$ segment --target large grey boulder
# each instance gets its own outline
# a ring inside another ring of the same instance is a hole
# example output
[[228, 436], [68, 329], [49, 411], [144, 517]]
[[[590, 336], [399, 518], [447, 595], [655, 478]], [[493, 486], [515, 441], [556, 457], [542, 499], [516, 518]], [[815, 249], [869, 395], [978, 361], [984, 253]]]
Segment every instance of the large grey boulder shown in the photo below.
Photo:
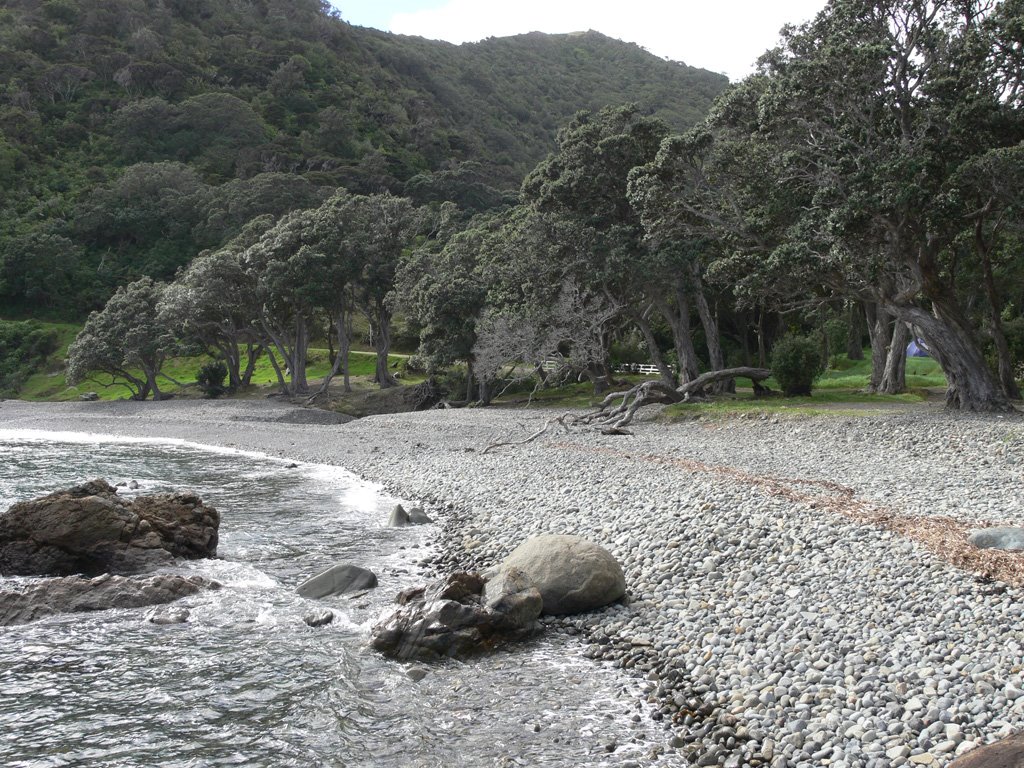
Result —
[[133, 608], [168, 603], [196, 593], [205, 588], [220, 588], [219, 584], [201, 577], [170, 574], [158, 574], [147, 577], [129, 577], [106, 574], [95, 578], [69, 577], [50, 578], [21, 588], [7, 586], [0, 593], [0, 625], [21, 624], [62, 613], [93, 611], [117, 608]]
[[976, 748], [949, 764], [948, 768], [1024, 768], [1024, 734], [1018, 734], [987, 746]]
[[480, 574], [459, 572], [451, 575], [445, 581], [400, 593], [398, 600], [403, 606], [373, 627], [371, 634], [371, 646], [386, 655], [401, 659], [434, 659], [463, 656], [485, 649], [489, 649], [502, 642], [523, 638], [535, 631], [542, 603], [539, 592], [526, 582], [523, 574], [510, 574], [492, 587], [488, 595], [484, 594], [485, 582]]
[[128, 500], [119, 496], [115, 488], [98, 479], [30, 501], [16, 503], [0, 517], [0, 575], [96, 575], [102, 573], [134, 573], [171, 562], [175, 558], [194, 559], [216, 557], [220, 514], [193, 493], [158, 494]]
[[969, 537], [969, 542], [979, 548], [991, 548], [1005, 550], [1024, 550], [1024, 528], [1008, 526], [1004, 527], [992, 527], [973, 530]]
[[625, 594], [625, 577], [620, 565], [606, 549], [581, 537], [566, 535], [543, 535], [529, 539], [514, 550], [497, 569], [498, 573], [520, 570], [539, 590], [543, 599], [543, 613], [549, 615], [562, 615], [580, 613], [596, 609], [621, 599]]
[[306, 598], [313, 599], [376, 588], [378, 582], [377, 577], [373, 572], [359, 566], [348, 564], [338, 564], [302, 583], [296, 590], [299, 595]]

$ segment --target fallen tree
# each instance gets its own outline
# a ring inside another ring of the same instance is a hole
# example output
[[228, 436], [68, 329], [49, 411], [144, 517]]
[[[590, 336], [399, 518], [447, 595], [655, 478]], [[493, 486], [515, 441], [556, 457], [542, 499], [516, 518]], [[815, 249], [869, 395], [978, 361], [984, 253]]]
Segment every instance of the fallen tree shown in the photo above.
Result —
[[604, 399], [596, 412], [583, 417], [582, 421], [613, 429], [621, 429], [631, 423], [635, 414], [641, 407], [652, 404], [673, 404], [683, 402], [703, 393], [705, 389], [714, 384], [738, 378], [748, 378], [753, 382], [755, 395], [769, 391], [759, 383], [772, 375], [769, 369], [749, 367], [739, 367], [707, 372], [688, 382], [674, 388], [659, 380], [646, 381], [636, 385], [626, 391], [611, 393]]
[[598, 427], [603, 434], [632, 434], [624, 429], [632, 420], [637, 410], [646, 405], [655, 404], [672, 404], [689, 401], [692, 397], [703, 394], [704, 390], [714, 384], [738, 378], [749, 378], [753, 384], [755, 395], [769, 393], [769, 389], [759, 384], [771, 375], [770, 369], [747, 367], [734, 368], [708, 372], [675, 388], [668, 385], [662, 380], [652, 380], [639, 383], [628, 390], [612, 393], [606, 396], [595, 412], [582, 415], [566, 414], [548, 419], [540, 429], [522, 440], [507, 440], [491, 443], [483, 450], [484, 454], [500, 447], [519, 446], [532, 442], [557, 425], [568, 432], [571, 425], [582, 424]]

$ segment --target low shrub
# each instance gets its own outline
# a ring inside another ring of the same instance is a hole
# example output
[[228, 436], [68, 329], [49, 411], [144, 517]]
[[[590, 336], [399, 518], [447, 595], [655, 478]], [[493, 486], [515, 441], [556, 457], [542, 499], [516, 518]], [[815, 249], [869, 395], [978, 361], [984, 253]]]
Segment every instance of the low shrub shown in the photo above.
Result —
[[810, 395], [814, 381], [823, 373], [824, 369], [821, 359], [820, 346], [813, 340], [800, 336], [787, 336], [777, 341], [772, 351], [771, 368], [774, 377], [786, 396]]
[[201, 391], [209, 398], [216, 398], [228, 391], [225, 384], [228, 374], [227, 366], [220, 360], [209, 362], [201, 366], [197, 374], [197, 383]]

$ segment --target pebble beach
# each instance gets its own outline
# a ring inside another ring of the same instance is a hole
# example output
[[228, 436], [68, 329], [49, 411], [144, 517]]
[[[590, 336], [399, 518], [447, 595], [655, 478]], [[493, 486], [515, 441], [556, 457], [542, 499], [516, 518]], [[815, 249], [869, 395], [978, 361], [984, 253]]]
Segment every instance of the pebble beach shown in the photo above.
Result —
[[522, 441], [543, 427], [551, 411], [470, 409], [377, 416], [339, 425], [328, 415], [273, 401], [177, 401], [158, 403], [0, 403], [0, 429], [66, 431], [185, 440], [310, 462], [340, 465], [424, 507], [440, 525], [437, 552], [420, 563], [426, 573], [491, 566], [532, 534], [575, 533], [603, 545], [619, 559], [626, 573], [629, 601], [599, 613], [548, 621], [552, 629], [577, 635], [579, 654], [638, 678], [645, 705], [635, 716], [656, 719], [665, 736], [639, 759], [633, 750], [620, 764], [873, 768], [946, 765], [972, 749], [1024, 729], [1024, 606], [1014, 576], [1024, 555], [1004, 555], [994, 563], [973, 554], [965, 532], [988, 525], [1024, 525], [1024, 424], [1015, 418], [961, 417], [930, 409], [884, 414], [730, 418], [661, 424], [646, 416], [620, 437], [556, 425], [532, 442], [486, 450], [493, 443]]

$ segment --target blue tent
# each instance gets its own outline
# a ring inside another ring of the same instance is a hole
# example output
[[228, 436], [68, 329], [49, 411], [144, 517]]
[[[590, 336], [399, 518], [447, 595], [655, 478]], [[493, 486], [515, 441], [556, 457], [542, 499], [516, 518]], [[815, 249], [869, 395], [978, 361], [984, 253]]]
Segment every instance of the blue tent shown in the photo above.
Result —
[[906, 355], [908, 358], [913, 357], [930, 357], [929, 352], [924, 342], [920, 339], [916, 339], [911, 341], [906, 350]]

